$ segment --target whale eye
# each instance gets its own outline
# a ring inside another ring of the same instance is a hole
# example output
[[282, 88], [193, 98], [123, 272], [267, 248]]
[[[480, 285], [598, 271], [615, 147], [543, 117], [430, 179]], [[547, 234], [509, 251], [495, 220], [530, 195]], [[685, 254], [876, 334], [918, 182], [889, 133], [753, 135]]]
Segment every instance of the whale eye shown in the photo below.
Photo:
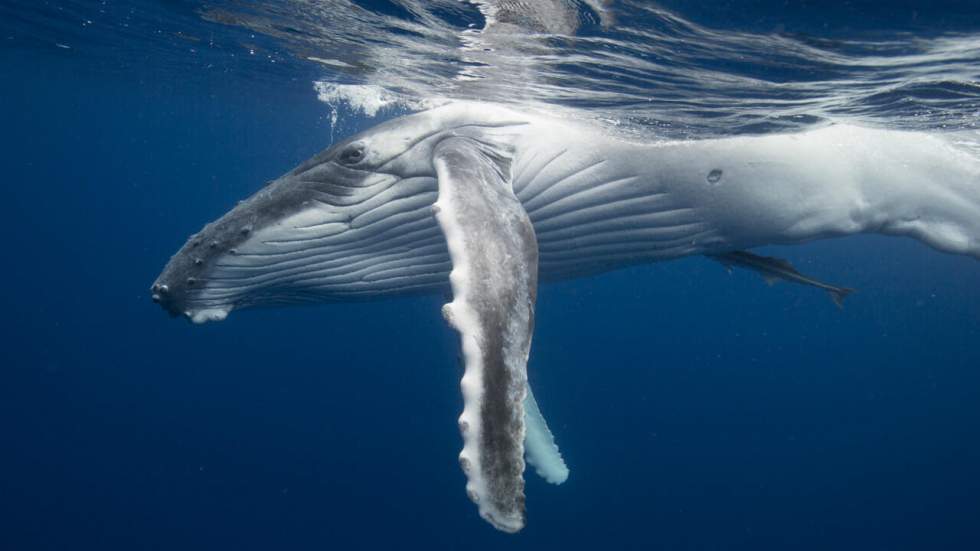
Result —
[[357, 143], [350, 145], [340, 153], [338, 158], [341, 163], [349, 165], [356, 164], [365, 158], [365, 149], [363, 144]]

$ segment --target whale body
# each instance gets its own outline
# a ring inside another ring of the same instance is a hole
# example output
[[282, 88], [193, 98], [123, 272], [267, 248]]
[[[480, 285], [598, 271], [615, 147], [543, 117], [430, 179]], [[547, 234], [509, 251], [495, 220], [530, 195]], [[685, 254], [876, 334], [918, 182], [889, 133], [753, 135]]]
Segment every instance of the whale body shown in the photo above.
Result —
[[442, 313], [460, 334], [464, 361], [461, 466], [468, 477], [467, 492], [489, 523], [506, 532], [519, 531], [525, 524], [523, 474], [525, 457], [548, 481], [562, 482], [569, 473], [526, 383], [537, 283], [602, 272], [634, 264], [702, 254], [721, 255], [769, 244], [790, 244], [866, 232], [913, 237], [941, 250], [980, 258], [980, 159], [948, 137], [837, 124], [791, 134], [645, 143], [626, 139], [595, 124], [482, 103], [459, 102], [386, 122], [332, 146], [279, 178], [195, 235], [173, 256], [151, 288], [154, 300], [171, 313], [199, 323], [224, 319], [232, 310], [248, 307], [358, 299], [451, 289], [454, 297]]

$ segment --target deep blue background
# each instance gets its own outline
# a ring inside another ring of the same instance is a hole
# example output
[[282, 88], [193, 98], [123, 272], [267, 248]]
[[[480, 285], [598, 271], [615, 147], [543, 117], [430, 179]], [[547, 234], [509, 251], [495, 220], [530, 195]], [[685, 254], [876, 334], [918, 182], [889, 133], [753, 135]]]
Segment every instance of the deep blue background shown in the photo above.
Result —
[[[898, 239], [863, 237], [765, 251], [790, 258], [805, 272], [859, 289], [842, 313], [820, 292], [788, 284], [769, 288], [751, 273], [726, 271], [705, 259], [685, 259], [542, 288], [530, 377], [573, 473], [565, 486], [552, 488], [528, 472], [529, 526], [517, 537], [497, 533], [479, 518], [463, 492], [456, 418], [461, 407], [455, 337], [439, 316], [441, 296], [236, 313], [225, 323], [197, 327], [168, 317], [148, 299], [147, 287], [185, 238], [248, 194], [330, 143], [329, 112], [306, 83], [241, 82], [224, 74], [183, 75], [136, 67], [121, 74], [94, 73], [65, 52], [35, 57], [3, 51], [0, 96], [0, 149], [3, 161], [0, 400], [0, 549], [363, 549], [399, 547], [438, 549], [980, 549], [980, 263]], [[344, 134], [374, 121], [348, 121]]]

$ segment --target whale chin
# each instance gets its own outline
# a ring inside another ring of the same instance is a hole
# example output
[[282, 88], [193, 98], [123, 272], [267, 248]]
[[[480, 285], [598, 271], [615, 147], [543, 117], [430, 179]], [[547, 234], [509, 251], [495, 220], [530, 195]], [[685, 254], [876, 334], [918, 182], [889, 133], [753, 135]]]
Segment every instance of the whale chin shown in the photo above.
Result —
[[150, 289], [153, 301], [159, 304], [173, 317], [183, 317], [196, 324], [200, 324], [212, 321], [223, 321], [234, 308], [231, 304], [213, 304], [206, 306], [193, 306], [188, 303], [199, 302], [193, 298], [189, 300], [186, 293], [179, 293], [179, 297], [173, 292], [168, 284], [162, 283], [158, 280]]
[[224, 321], [233, 308], [227, 307], [229, 308], [212, 308], [188, 311], [186, 314], [189, 320], [195, 324], [202, 324], [208, 322]]

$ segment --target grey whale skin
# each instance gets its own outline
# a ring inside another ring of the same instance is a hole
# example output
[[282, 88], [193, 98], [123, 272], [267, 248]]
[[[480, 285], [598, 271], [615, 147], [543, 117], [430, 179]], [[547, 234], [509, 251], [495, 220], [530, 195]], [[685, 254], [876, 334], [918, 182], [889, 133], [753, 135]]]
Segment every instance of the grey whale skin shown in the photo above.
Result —
[[562, 483], [569, 473], [526, 382], [526, 363], [530, 348], [537, 280], [559, 279], [696, 254], [720, 255], [767, 244], [789, 244], [865, 232], [913, 237], [943, 251], [980, 257], [980, 160], [943, 136], [836, 125], [790, 134], [651, 143], [631, 142], [590, 124], [483, 103], [458, 102], [386, 122], [327, 149], [276, 180], [189, 239], [171, 259], [152, 287], [153, 299], [170, 312], [198, 323], [224, 319], [234, 308], [357, 299], [452, 288], [453, 300], [442, 309], [447, 320], [460, 334], [464, 361], [461, 466], [467, 477], [467, 492], [485, 519], [499, 529], [514, 533], [525, 525], [523, 473], [526, 459], [549, 482]]

